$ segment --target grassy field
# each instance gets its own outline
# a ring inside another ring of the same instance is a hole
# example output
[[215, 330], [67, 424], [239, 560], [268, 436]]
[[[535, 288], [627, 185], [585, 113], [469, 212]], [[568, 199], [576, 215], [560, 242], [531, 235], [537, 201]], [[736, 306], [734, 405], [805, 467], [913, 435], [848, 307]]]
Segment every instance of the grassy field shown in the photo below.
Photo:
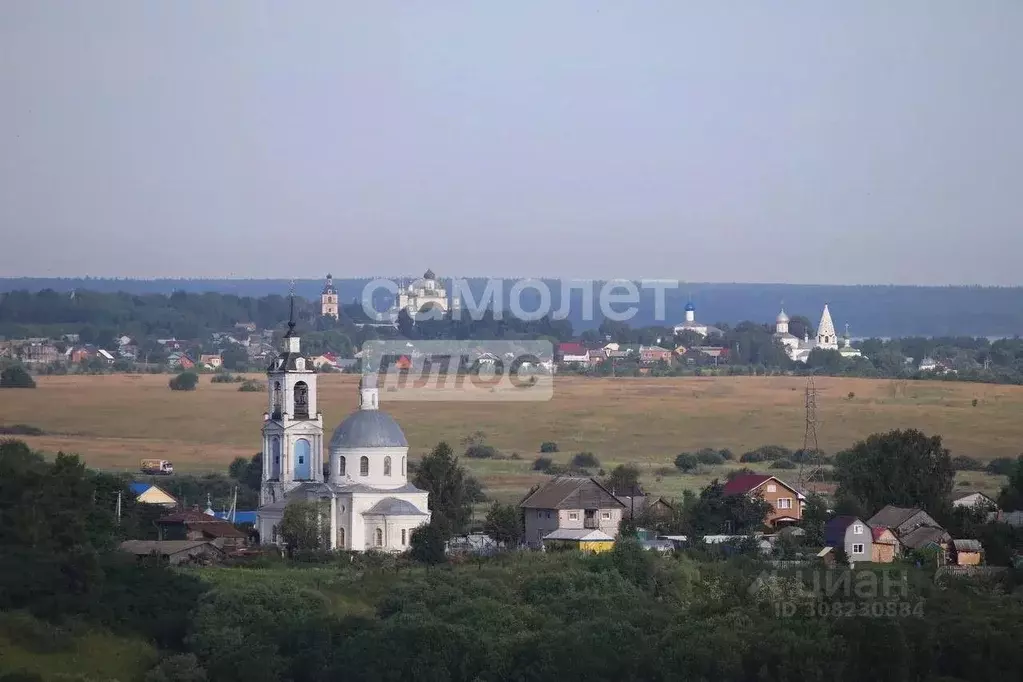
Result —
[[[554, 459], [566, 462], [576, 451], [593, 451], [604, 468], [631, 461], [644, 467], [647, 487], [664, 495], [700, 485], [724, 470], [705, 472], [697, 476], [665, 476], [657, 480], [655, 469], [669, 466], [677, 453], [702, 447], [729, 448], [738, 454], [766, 443], [801, 447], [804, 429], [804, 380], [791, 377], [626, 378], [608, 379], [565, 377], [557, 379], [552, 402], [486, 402], [466, 403], [389, 401], [385, 392], [380, 401], [405, 429], [413, 458], [427, 452], [442, 439], [460, 451], [459, 441], [472, 432], [482, 431], [491, 445], [519, 459], [467, 462], [498, 497], [517, 495], [541, 478], [529, 470], [542, 441], [555, 441], [561, 450]], [[51, 453], [59, 450], [80, 453], [92, 467], [135, 470], [140, 459], [149, 457], [171, 459], [179, 472], [221, 470], [236, 456], [250, 456], [259, 450], [262, 415], [267, 406], [264, 393], [239, 393], [236, 384], [212, 384], [206, 375], [195, 392], [173, 392], [167, 388], [168, 375], [104, 375], [92, 376], [39, 377], [37, 390], [0, 390], [0, 425], [27, 424], [44, 430], [47, 435], [25, 438], [32, 446]], [[874, 432], [911, 427], [942, 435], [951, 452], [985, 460], [1018, 454], [1023, 410], [1023, 387], [953, 382], [817, 378], [820, 447], [831, 454]], [[320, 375], [319, 401], [328, 433], [357, 405], [357, 376]], [[973, 472], [963, 476], [969, 487], [992, 491], [1001, 484], [996, 478]]]

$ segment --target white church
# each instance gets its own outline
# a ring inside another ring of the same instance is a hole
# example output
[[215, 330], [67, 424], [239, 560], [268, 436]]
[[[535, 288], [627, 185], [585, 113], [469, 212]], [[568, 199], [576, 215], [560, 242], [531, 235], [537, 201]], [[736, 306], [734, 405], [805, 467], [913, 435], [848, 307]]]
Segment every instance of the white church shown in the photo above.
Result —
[[360, 408], [341, 422], [328, 443], [329, 473], [324, 475], [323, 415], [318, 411], [316, 383], [312, 362], [301, 354], [300, 341], [291, 320], [282, 351], [267, 370], [269, 409], [263, 416], [263, 473], [257, 523], [261, 544], [282, 544], [278, 529], [287, 503], [296, 500], [322, 501], [330, 507], [329, 549], [399, 551], [408, 550], [412, 530], [429, 522], [428, 493], [415, 487], [407, 478], [408, 441], [394, 418], [379, 409], [379, 395], [374, 376], [364, 376], [360, 384]]
[[840, 339], [836, 332], [828, 305], [825, 304], [815, 339], [810, 339], [808, 332], [804, 332], [804, 338], [800, 339], [789, 332], [789, 325], [790, 319], [783, 307], [776, 318], [774, 338], [778, 340], [785, 348], [790, 360], [806, 363], [810, 354], [815, 348], [827, 350], [837, 350], [844, 357], [848, 358], [861, 356], [861, 352], [857, 349], [852, 347], [847, 324], [845, 336]]

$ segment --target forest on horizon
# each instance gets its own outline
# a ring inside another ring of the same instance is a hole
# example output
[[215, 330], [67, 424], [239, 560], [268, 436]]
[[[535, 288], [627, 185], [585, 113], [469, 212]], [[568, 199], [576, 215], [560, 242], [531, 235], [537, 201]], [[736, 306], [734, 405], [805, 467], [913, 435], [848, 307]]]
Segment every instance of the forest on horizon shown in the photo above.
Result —
[[[709, 324], [722, 323], [734, 324], [744, 320], [772, 322], [783, 304], [788, 315], [803, 315], [816, 323], [826, 302], [840, 333], [847, 323], [852, 337], [961, 336], [1015, 337], [1023, 332], [1023, 287], [948, 286], [743, 284], [713, 283], [682, 283], [678, 288], [666, 290], [666, 321], [655, 320], [654, 291], [642, 288], [638, 314], [629, 322], [632, 327], [679, 323], [684, 317], [683, 307], [691, 300], [696, 308], [696, 320]], [[285, 279], [156, 279], [148, 280], [113, 278], [0, 278], [0, 296], [3, 292], [52, 290], [67, 293], [80, 289], [104, 293], [121, 292], [137, 295], [182, 291], [190, 293], [214, 292], [249, 297], [287, 294], [292, 283]], [[578, 332], [598, 327], [602, 319], [597, 308], [591, 318], [585, 320], [583, 294], [574, 288], [567, 318]], [[334, 284], [343, 303], [358, 301], [369, 278], [334, 278]], [[296, 296], [317, 301], [323, 286], [323, 279], [295, 280]], [[544, 279], [552, 293], [552, 310], [561, 310], [561, 281]], [[466, 278], [478, 302], [489, 280], [479, 278]], [[528, 311], [535, 308], [539, 297], [528, 288], [522, 295], [522, 308]], [[507, 311], [510, 290], [515, 280], [504, 279], [502, 303]], [[389, 302], [387, 293], [380, 291], [375, 299], [375, 308], [383, 311]], [[594, 302], [601, 283], [594, 283]]]

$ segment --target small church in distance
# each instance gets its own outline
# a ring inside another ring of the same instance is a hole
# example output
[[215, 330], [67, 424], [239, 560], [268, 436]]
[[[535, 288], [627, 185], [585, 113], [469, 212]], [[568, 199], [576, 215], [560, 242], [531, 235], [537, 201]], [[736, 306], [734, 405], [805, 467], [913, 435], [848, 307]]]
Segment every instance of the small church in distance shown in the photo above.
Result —
[[263, 470], [257, 526], [262, 544], [282, 544], [278, 530], [286, 505], [293, 500], [320, 501], [329, 506], [329, 549], [362, 551], [371, 549], [396, 552], [408, 550], [412, 530], [429, 522], [428, 493], [415, 487], [407, 478], [408, 441], [394, 418], [379, 409], [379, 395], [374, 376], [365, 375], [359, 385], [360, 407], [336, 427], [327, 446], [329, 468], [324, 467], [323, 417], [317, 406], [316, 376], [311, 360], [301, 354], [300, 339], [291, 320], [281, 351], [267, 370], [268, 410], [263, 416]]

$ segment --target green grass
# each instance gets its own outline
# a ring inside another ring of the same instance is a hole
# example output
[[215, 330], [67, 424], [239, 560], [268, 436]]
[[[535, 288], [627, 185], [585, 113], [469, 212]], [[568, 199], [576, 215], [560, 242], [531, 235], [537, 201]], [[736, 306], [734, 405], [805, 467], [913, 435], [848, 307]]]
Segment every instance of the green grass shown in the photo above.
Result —
[[38, 674], [47, 680], [70, 680], [104, 682], [128, 682], [141, 679], [147, 670], [156, 664], [158, 655], [151, 645], [139, 640], [121, 637], [82, 626], [71, 629], [59, 628], [19, 612], [0, 612], [0, 673], [24, 671]]

